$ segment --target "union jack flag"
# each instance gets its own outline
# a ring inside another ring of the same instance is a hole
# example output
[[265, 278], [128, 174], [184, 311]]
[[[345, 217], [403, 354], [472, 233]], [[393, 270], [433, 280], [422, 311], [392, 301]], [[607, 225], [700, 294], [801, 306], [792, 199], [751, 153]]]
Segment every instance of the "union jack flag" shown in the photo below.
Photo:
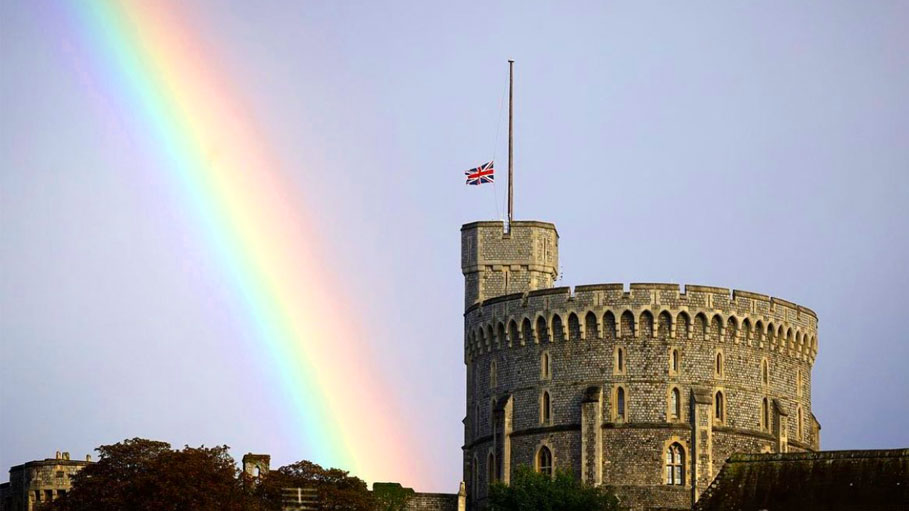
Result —
[[475, 168], [465, 171], [467, 185], [479, 185], [485, 183], [490, 183], [494, 182], [494, 173], [493, 162], [491, 161]]

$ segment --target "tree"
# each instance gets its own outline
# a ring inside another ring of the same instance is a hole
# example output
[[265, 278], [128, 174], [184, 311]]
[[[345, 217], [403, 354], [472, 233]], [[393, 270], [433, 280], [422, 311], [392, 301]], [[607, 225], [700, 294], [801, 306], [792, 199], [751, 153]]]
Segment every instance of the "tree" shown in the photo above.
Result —
[[56, 511], [120, 511], [126, 509], [137, 511], [214, 511], [218, 510], [235, 511], [258, 510], [262, 508], [243, 487], [234, 461], [228, 453], [228, 446], [191, 448], [187, 446], [182, 450], [174, 450], [165, 442], [135, 438], [115, 444], [98, 447], [99, 461], [87, 466], [74, 476], [72, 488], [65, 496], [53, 502], [49, 509]]
[[413, 489], [409, 488], [404, 488], [400, 483], [381, 483], [377, 482], [373, 484], [373, 497], [375, 498], [377, 506], [377, 511], [400, 511], [404, 510], [407, 503], [415, 493]]
[[575, 479], [570, 473], [559, 470], [554, 477], [538, 473], [525, 466], [517, 466], [510, 485], [495, 483], [490, 487], [489, 511], [518, 511], [523, 510], [550, 511], [618, 511], [618, 500], [614, 495], [604, 489], [588, 486]]
[[338, 469], [326, 469], [317, 464], [304, 460], [272, 471], [262, 478], [256, 489], [257, 496], [269, 505], [269, 509], [280, 509], [281, 491], [285, 488], [313, 488], [318, 491], [322, 511], [375, 511], [376, 502], [368, 490], [366, 483], [357, 477], [350, 476], [348, 472]]
[[317, 491], [322, 511], [375, 511], [376, 502], [368, 490], [365, 482], [339, 469], [327, 469], [308, 461], [301, 461], [264, 474], [255, 479], [241, 475], [226, 446], [174, 449], [166, 442], [135, 438], [115, 444], [98, 447], [99, 461], [88, 465], [74, 476], [71, 490], [42, 510], [59, 511], [251, 511], [281, 510], [282, 490], [286, 488], [312, 488]]

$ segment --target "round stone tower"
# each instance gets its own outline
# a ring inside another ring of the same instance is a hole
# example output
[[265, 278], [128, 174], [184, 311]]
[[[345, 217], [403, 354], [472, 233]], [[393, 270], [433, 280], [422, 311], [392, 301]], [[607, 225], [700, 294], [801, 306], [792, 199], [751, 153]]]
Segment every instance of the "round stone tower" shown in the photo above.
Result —
[[465, 362], [467, 366], [467, 412], [465, 420], [464, 473], [471, 509], [484, 505], [490, 481], [508, 482], [516, 466], [523, 464], [545, 473], [566, 469], [588, 484], [612, 486], [624, 504], [632, 509], [689, 509], [732, 453], [810, 451], [819, 449], [819, 425], [811, 412], [811, 368], [817, 352], [817, 316], [810, 309], [766, 295], [715, 287], [669, 284], [608, 284], [552, 288], [558, 273], [558, 235], [554, 224], [518, 220], [507, 233], [502, 222], [475, 222], [462, 226], [462, 270], [465, 277]]

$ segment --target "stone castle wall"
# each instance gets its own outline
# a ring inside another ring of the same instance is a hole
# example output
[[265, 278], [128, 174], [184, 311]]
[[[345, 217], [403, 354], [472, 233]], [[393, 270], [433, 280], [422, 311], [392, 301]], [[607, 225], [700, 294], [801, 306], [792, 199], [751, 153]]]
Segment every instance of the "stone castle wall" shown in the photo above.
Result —
[[[525, 273], [543, 261], [510, 259], [501, 264], [484, 264], [499, 258], [498, 253], [483, 252], [482, 245], [472, 262], [462, 257], [467, 295], [488, 297], [469, 304], [465, 313], [464, 355], [467, 368], [467, 410], [465, 422], [464, 471], [470, 503], [482, 506], [490, 479], [508, 481], [515, 466], [523, 464], [538, 468], [540, 447], [548, 447], [555, 469], [566, 469], [590, 484], [614, 486], [625, 504], [635, 509], [664, 508], [686, 509], [709, 484], [729, 456], [737, 452], [809, 451], [819, 449], [819, 426], [811, 413], [811, 367], [817, 352], [817, 317], [811, 310], [783, 300], [749, 292], [689, 285], [683, 290], [675, 284], [607, 284], [553, 289], [541, 281], [510, 294], [491, 295], [505, 289], [505, 272]], [[684, 458], [684, 485], [666, 485], [666, 452], [673, 443], [681, 446]], [[501, 222], [462, 227], [462, 240], [474, 230], [500, 242], [484, 244], [498, 251], [516, 239], [502, 236]], [[532, 244], [556, 232], [550, 224], [528, 222], [531, 232], [522, 237]], [[537, 252], [530, 257], [557, 260], [557, 254]], [[624, 395], [624, 415], [619, 409], [619, 388]], [[544, 393], [548, 395], [548, 413], [544, 413]], [[674, 391], [679, 401], [677, 410], [672, 407]], [[718, 401], [722, 401], [720, 418], [717, 414]]]
[[64, 495], [71, 489], [73, 477], [86, 466], [91, 463], [89, 455], [85, 460], [71, 460], [68, 453], [62, 453], [58, 452], [55, 458], [33, 461], [12, 467], [9, 472], [10, 482], [0, 486], [0, 511], [32, 511]]
[[458, 511], [458, 494], [430, 493], [417, 493], [405, 502], [404, 511]]

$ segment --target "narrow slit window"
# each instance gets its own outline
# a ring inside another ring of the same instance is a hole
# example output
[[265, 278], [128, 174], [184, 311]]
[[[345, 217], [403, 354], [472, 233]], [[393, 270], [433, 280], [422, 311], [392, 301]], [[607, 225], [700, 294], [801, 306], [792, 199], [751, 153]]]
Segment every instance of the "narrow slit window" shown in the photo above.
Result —
[[767, 398], [763, 398], [761, 408], [761, 425], [763, 430], [769, 430], [769, 404]]
[[724, 418], [724, 398], [723, 393], [718, 391], [715, 396], [715, 419], [720, 422], [723, 422]]
[[625, 420], [626, 414], [625, 405], [626, 407], [625, 398], [625, 393], [624, 388], [618, 386], [616, 394], [616, 412], [617, 418], [621, 420]]

